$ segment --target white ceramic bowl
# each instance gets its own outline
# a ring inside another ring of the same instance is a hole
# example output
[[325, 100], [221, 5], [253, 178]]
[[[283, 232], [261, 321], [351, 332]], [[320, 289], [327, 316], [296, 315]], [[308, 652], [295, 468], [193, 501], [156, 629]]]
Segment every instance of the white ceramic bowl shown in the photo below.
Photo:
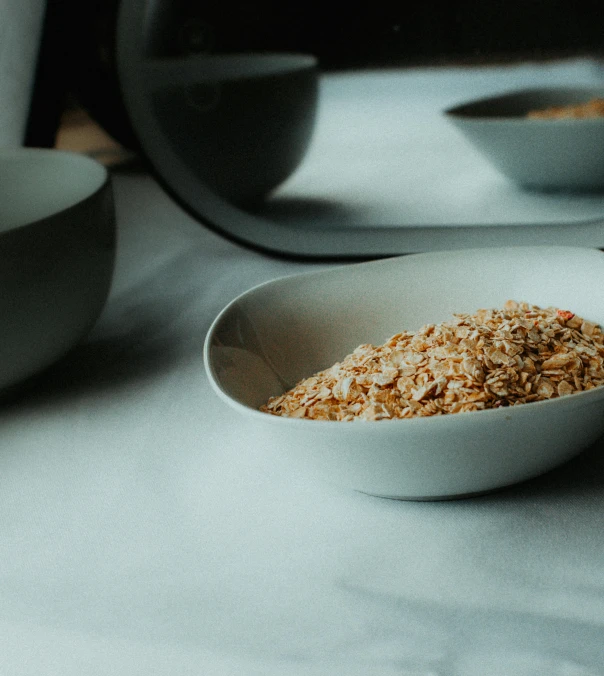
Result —
[[0, 150], [0, 311], [2, 330], [0, 334], [0, 392], [6, 393], [14, 386], [52, 364], [84, 336], [96, 321], [106, 301], [112, 277], [115, 251], [115, 216], [110, 183], [106, 169], [96, 161], [79, 154], [43, 149], [12, 148]]
[[266, 283], [247, 292], [229, 304], [216, 319], [207, 335], [204, 355], [208, 377], [217, 394], [231, 407], [234, 419], [243, 415], [254, 429], [258, 440], [290, 459], [293, 472], [301, 469], [337, 484], [374, 495], [413, 499], [447, 498], [485, 492], [534, 477], [575, 456], [604, 433], [604, 387], [553, 400], [484, 411], [402, 420], [337, 422], [289, 419], [259, 412], [258, 407], [299, 380], [342, 359], [361, 343], [381, 344], [400, 330], [416, 330], [425, 323], [449, 320], [452, 314], [502, 306], [508, 299], [568, 309], [597, 323], [604, 323], [604, 253], [597, 250], [559, 247], [513, 247], [418, 254], [290, 277]]
[[515, 91], [458, 105], [445, 111], [446, 117], [484, 156], [495, 167], [511, 180], [529, 189], [564, 191], [604, 191], [604, 117], [577, 119], [530, 119], [525, 116], [529, 111], [558, 106], [576, 105], [604, 95], [604, 88], [576, 87], [551, 87]]

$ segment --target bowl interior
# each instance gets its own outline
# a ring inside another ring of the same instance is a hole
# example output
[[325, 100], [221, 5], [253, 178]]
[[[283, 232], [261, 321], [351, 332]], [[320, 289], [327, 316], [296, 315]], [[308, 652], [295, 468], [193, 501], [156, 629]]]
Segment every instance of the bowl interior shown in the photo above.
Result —
[[604, 284], [604, 254], [596, 250], [565, 247], [511, 247], [503, 248], [428, 253], [346, 266], [322, 272], [291, 277], [267, 283], [244, 294], [233, 302], [218, 316], [207, 336], [205, 358], [211, 380], [218, 393], [231, 404], [255, 410], [271, 396], [281, 393], [302, 379], [340, 360], [362, 343], [381, 344], [397, 332], [418, 329], [424, 324], [448, 320], [456, 312], [473, 312], [480, 308], [499, 308], [509, 299], [570, 310], [597, 323], [604, 323], [604, 297], [587, 289], [601, 289]]
[[2, 198], [0, 202], [0, 233], [43, 219], [67, 209], [82, 201], [97, 191], [107, 179], [107, 171], [102, 165], [82, 155], [54, 150], [18, 148], [0, 150], [0, 184], [2, 188]]
[[[585, 103], [591, 99], [604, 97], [604, 87], [574, 87], [558, 88], [550, 87], [518, 90], [458, 105], [445, 111], [448, 116], [466, 118], [518, 118], [525, 121], [529, 124], [534, 124], [535, 120], [528, 120], [525, 116], [529, 111], [542, 109], [557, 106], [575, 105]], [[543, 122], [558, 122], [562, 120], [539, 120]], [[580, 121], [565, 119], [564, 123]], [[604, 123], [604, 118], [593, 118], [599, 120]]]

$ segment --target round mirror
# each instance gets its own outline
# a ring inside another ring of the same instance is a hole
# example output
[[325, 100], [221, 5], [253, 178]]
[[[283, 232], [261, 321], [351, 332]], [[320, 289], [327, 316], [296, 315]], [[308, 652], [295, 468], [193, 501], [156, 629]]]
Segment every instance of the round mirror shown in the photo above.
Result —
[[[118, 76], [125, 108], [140, 147], [164, 189], [202, 224], [241, 244], [273, 254], [312, 258], [364, 258], [438, 249], [517, 244], [578, 244], [603, 247], [604, 194], [531, 193], [509, 182], [478, 155], [450, 123], [444, 111], [469, 100], [525, 86], [604, 83], [604, 70], [592, 62], [540, 62], [544, 54], [527, 42], [532, 24], [519, 3], [523, 23], [507, 34], [507, 47], [517, 59], [498, 64], [496, 35], [488, 29], [505, 18], [492, 7], [457, 5], [438, 12], [428, 7], [413, 14], [369, 9], [350, 17], [305, 5], [270, 10], [241, 3], [201, 3], [188, 0], [121, 0], [118, 11], [116, 50]], [[484, 63], [464, 62], [483, 36]], [[550, 27], [569, 23], [551, 10]], [[331, 40], [330, 63], [320, 58]], [[432, 67], [413, 67], [415, 63], [432, 58]], [[505, 25], [500, 25], [499, 39], [506, 35]], [[514, 17], [514, 7], [503, 12]]]

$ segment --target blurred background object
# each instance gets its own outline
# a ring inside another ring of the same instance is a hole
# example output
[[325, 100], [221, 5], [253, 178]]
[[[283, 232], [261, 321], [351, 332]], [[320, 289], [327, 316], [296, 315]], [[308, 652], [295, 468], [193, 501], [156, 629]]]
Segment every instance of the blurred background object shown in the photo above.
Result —
[[[380, 1], [356, 8], [334, 2], [330, 9], [318, 2], [288, 3], [225, 1], [173, 0], [164, 4], [169, 7], [162, 38], [165, 55], [181, 56], [188, 53], [217, 53], [277, 51], [310, 53], [317, 57], [322, 71], [428, 65], [491, 63], [549, 59], [580, 55], [601, 56], [604, 52], [601, 24], [601, 2], [582, 0], [571, 4], [562, 0], [460, 0], [448, 3], [425, 2], [403, 7]], [[121, 0], [48, 0], [34, 93], [26, 137], [26, 145], [49, 147], [56, 145], [80, 148], [83, 136], [73, 130], [90, 122], [91, 142], [98, 149], [102, 138], [106, 143], [106, 157], [115, 157], [119, 147], [136, 151], [136, 143], [121, 99], [115, 64], [116, 17]], [[17, 2], [2, 0], [4, 4], [19, 6]], [[64, 122], [72, 131], [60, 131]]]
[[17, 146], [23, 143], [38, 57], [38, 49], [43, 23], [45, 0], [0, 0], [0, 146]]

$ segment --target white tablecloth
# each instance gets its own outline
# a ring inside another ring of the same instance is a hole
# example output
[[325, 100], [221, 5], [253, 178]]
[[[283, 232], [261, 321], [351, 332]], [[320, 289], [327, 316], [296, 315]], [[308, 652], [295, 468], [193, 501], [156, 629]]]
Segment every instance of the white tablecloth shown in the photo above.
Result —
[[328, 265], [273, 259], [226, 242], [191, 219], [165, 195], [148, 175], [122, 172], [114, 176], [119, 229], [118, 254], [113, 289], [105, 311], [89, 338], [22, 396], [0, 408], [0, 674], [8, 676], [437, 676], [590, 676], [604, 673], [604, 447], [603, 441], [569, 464], [532, 482], [488, 496], [461, 501], [420, 503], [383, 500], [333, 488], [295, 473], [212, 393], [203, 368], [202, 345], [210, 322], [229, 300], [260, 281]]

